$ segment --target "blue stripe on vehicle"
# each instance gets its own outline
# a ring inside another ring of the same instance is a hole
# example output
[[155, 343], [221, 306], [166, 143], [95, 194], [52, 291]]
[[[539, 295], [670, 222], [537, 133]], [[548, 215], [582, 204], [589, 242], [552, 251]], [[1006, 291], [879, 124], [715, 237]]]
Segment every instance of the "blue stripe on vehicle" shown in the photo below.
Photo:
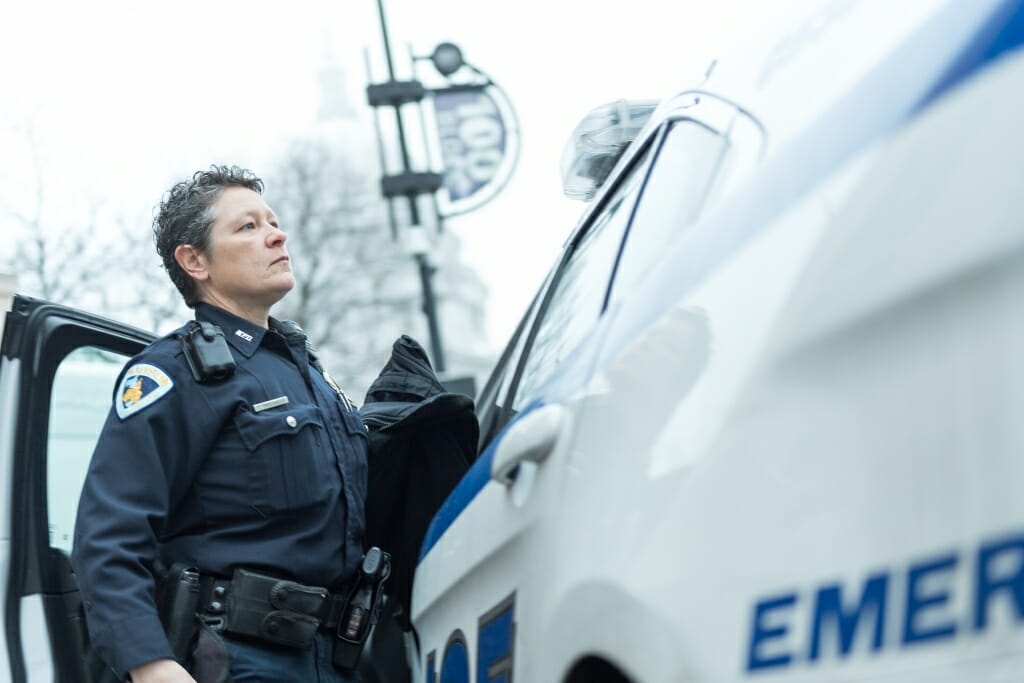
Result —
[[[508, 431], [508, 426], [490, 443], [439, 509], [427, 530], [420, 552], [420, 561], [425, 556], [459, 515], [483, 488], [490, 479], [492, 462], [497, 448]], [[523, 407], [514, 422], [544, 404], [539, 400], [535, 400]]]
[[[794, 142], [758, 172], [758, 180], [719, 211], [686, 245], [672, 270], [676, 276], [671, 294], [674, 301], [701, 282], [710, 272], [754, 237], [822, 180], [826, 178], [866, 148], [919, 114], [938, 98], [1004, 54], [1024, 44], [1024, 0], [1009, 0], [998, 7], [943, 67], [941, 57], [935, 57], [936, 41], [944, 41], [962, 18], [959, 12], [966, 7], [953, 2], [952, 9], [929, 21]], [[491, 462], [505, 430], [491, 443], [439, 510], [427, 531], [420, 555], [421, 561], [490, 479]], [[650, 302], [649, 313], [653, 316], [671, 301]]]
[[972, 75], [982, 67], [1024, 44], [1024, 0], [1007, 0], [991, 16], [953, 62], [945, 73], [921, 102], [920, 108], [924, 108], [945, 93]]
[[491, 466], [496, 448], [507, 431], [507, 428], [495, 438], [471, 467], [437, 512], [426, 532], [419, 559], [421, 561], [437, 542], [454, 521], [484, 487], [490, 479]]

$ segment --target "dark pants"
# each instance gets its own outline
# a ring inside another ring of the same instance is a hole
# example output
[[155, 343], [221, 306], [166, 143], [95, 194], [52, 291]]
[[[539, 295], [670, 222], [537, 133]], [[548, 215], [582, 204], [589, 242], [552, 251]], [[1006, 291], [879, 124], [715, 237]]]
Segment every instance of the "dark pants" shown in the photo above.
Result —
[[311, 649], [299, 650], [268, 645], [222, 636], [229, 658], [229, 668], [233, 683], [359, 683], [356, 673], [344, 674], [332, 665], [333, 634], [318, 631]]

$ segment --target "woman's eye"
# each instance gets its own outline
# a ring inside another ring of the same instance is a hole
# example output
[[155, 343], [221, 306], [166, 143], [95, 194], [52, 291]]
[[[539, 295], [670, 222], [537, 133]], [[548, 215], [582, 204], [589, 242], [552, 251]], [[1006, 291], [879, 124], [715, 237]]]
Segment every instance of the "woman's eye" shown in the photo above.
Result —
[[256, 225], [252, 222], [249, 222], [244, 225], [239, 229], [243, 230], [255, 230]]

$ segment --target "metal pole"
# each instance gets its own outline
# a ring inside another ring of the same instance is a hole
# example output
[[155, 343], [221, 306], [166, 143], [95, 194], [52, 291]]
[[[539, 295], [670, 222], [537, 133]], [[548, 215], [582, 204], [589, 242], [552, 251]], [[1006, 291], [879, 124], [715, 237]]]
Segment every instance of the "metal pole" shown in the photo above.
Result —
[[432, 277], [435, 269], [430, 263], [426, 254], [420, 253], [415, 256], [419, 270], [424, 299], [423, 304], [423, 311], [427, 319], [433, 354], [434, 367], [437, 372], [444, 372], [446, 368], [441, 342], [438, 316], [435, 306], [435, 298], [432, 285]]
[[[373, 107], [373, 120], [377, 143], [377, 147], [381, 172], [384, 173], [387, 167], [387, 160], [377, 107]], [[387, 203], [390, 230], [393, 241], [397, 241], [399, 236], [397, 221], [393, 204], [390, 198]], [[364, 60], [367, 82], [372, 82], [372, 72], [369, 52], [368, 48], [364, 48]]]
[[[446, 368], [442, 345], [438, 315], [432, 284], [433, 268], [425, 254], [416, 254], [416, 259], [419, 270], [423, 293], [423, 302], [422, 309], [427, 319], [434, 368], [438, 372], [444, 372]], [[395, 76], [386, 19], [382, 0], [377, 0], [378, 10], [388, 70], [389, 81], [395, 81]], [[400, 105], [394, 104], [397, 126], [397, 131], [404, 173], [409, 172], [411, 168]], [[416, 194], [410, 192], [407, 196], [409, 207], [411, 225], [422, 230]]]
[[[435, 226], [436, 230], [440, 235], [444, 230], [444, 217], [441, 211], [440, 206], [436, 192], [431, 194], [431, 199], [435, 220]], [[422, 105], [418, 110], [419, 120], [421, 135], [425, 141], [429, 135]], [[414, 54], [411, 44], [407, 44], [407, 48], [414, 73], [415, 75], [417, 59]], [[430, 145], [425, 142], [425, 148], [427, 155], [429, 165], [433, 166], [434, 159], [432, 157]]]

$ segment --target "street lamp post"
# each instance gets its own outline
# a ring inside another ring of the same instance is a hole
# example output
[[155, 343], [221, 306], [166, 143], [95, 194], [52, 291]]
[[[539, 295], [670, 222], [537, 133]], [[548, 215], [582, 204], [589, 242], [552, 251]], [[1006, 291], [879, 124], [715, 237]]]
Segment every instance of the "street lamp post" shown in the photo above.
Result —
[[[411, 227], [407, 234], [415, 245], [411, 251], [418, 265], [423, 295], [423, 311], [427, 319], [434, 364], [439, 373], [446, 369], [432, 279], [435, 269], [429, 258], [429, 242], [421, 225], [419, 198], [423, 195], [431, 195], [439, 230], [443, 219], [478, 208], [495, 196], [506, 184], [518, 160], [519, 148], [518, 126], [512, 106], [504, 92], [482, 71], [464, 60], [461, 50], [454, 43], [442, 42], [430, 56], [412, 56], [414, 79], [396, 81], [383, 0], [376, 0], [383, 38], [389, 81], [367, 85], [367, 100], [374, 109], [374, 122], [378, 124], [377, 110], [382, 107], [393, 109], [401, 161], [401, 172], [392, 175], [386, 174], [387, 160], [379, 126], [377, 132], [382, 167], [381, 192], [388, 201], [393, 237], [398, 234], [392, 200], [404, 197], [408, 203]], [[412, 171], [401, 107], [411, 104], [418, 105], [424, 132], [422, 101], [429, 97], [434, 111], [445, 174]], [[415, 78], [415, 64], [428, 59], [445, 81], [444, 87], [428, 88]], [[447, 211], [440, 210], [437, 192], [443, 187]], [[451, 79], [458, 72], [471, 78]], [[372, 77], [367, 56], [368, 79]]]
[[[394, 110], [403, 172], [393, 175], [383, 174], [381, 182], [382, 195], [390, 201], [397, 197], [405, 197], [408, 201], [411, 229], [422, 230], [418, 199], [423, 194], [433, 194], [442, 186], [441, 174], [430, 172], [412, 172], [401, 111], [402, 105], [421, 102], [427, 91], [417, 80], [396, 81], [389, 37], [382, 0], [377, 1], [389, 79], [386, 83], [369, 85], [367, 89], [369, 104], [373, 107], [389, 106]], [[439, 372], [444, 372], [446, 368], [435, 295], [433, 289], [433, 274], [435, 270], [425, 249], [416, 248], [412, 251], [418, 267], [423, 297], [422, 308], [427, 321], [434, 367]]]

